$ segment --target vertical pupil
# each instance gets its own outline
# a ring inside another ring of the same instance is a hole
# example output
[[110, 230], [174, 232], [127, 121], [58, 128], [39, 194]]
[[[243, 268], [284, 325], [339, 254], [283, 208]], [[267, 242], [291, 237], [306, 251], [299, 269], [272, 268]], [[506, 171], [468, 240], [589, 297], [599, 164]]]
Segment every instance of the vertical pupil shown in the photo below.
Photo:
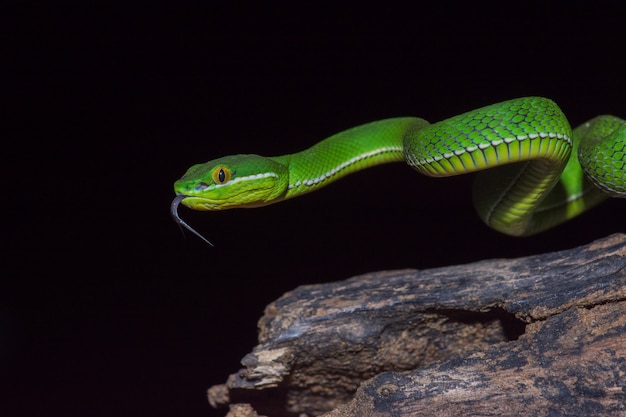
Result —
[[220, 183], [223, 183], [225, 180], [225, 173], [223, 169], [220, 169], [218, 173], [218, 178]]

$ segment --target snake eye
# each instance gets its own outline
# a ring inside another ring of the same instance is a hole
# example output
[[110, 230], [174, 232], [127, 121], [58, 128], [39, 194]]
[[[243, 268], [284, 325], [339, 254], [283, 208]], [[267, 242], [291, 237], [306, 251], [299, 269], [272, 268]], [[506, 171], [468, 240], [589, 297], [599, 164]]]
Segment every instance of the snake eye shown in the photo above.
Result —
[[218, 167], [213, 170], [212, 177], [213, 181], [217, 184], [223, 184], [229, 181], [231, 177], [231, 173], [229, 169], [226, 167], [222, 166]]

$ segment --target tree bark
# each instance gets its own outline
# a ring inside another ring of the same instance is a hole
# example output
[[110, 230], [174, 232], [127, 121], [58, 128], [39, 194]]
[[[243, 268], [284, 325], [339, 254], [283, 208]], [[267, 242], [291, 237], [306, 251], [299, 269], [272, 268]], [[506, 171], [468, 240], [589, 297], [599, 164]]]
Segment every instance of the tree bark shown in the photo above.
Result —
[[576, 249], [509, 260], [498, 259], [436, 269], [377, 272], [334, 283], [299, 287], [267, 306], [264, 316], [259, 321], [259, 345], [241, 360], [244, 368], [229, 377], [225, 384], [211, 387], [208, 398], [213, 407], [230, 405], [239, 415], [298, 416], [323, 414], [328, 417], [366, 416], [533, 415], [581, 415], [626, 416], [626, 235], [613, 235]]

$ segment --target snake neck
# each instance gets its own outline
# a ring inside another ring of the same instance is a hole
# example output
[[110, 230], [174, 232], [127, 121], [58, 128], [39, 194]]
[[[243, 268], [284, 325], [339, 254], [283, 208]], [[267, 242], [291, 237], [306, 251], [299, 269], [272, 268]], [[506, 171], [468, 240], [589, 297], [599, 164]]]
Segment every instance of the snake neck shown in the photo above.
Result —
[[356, 127], [342, 132], [332, 136], [303, 151], [288, 155], [274, 157], [270, 159], [287, 167], [289, 176], [288, 184], [282, 199], [288, 199], [314, 191], [350, 174], [370, 167], [387, 163], [404, 161], [403, 144], [403, 136], [408, 130], [429, 124], [421, 119], [408, 117], [381, 120]]

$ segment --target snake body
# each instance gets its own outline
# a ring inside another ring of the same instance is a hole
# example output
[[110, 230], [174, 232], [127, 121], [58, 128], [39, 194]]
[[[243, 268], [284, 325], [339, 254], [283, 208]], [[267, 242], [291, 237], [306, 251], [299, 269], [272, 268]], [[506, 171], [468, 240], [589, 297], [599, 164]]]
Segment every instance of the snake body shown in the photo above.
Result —
[[227, 156], [193, 166], [174, 185], [176, 196], [170, 210], [178, 223], [194, 232], [176, 213], [179, 203], [196, 210], [220, 210], [241, 207], [257, 207], [271, 204], [317, 190], [351, 173], [380, 164], [403, 161], [422, 174], [435, 177], [443, 177], [480, 171], [475, 182], [474, 203], [478, 214], [487, 225], [501, 232], [515, 236], [535, 234], [572, 218], [601, 202], [609, 196], [626, 197], [626, 121], [611, 115], [597, 116], [573, 130], [560, 108], [550, 99], [539, 97], [524, 97], [487, 106], [433, 124], [416, 117], [391, 118], [361, 125], [334, 135], [299, 153], [270, 157], [248, 154]]

